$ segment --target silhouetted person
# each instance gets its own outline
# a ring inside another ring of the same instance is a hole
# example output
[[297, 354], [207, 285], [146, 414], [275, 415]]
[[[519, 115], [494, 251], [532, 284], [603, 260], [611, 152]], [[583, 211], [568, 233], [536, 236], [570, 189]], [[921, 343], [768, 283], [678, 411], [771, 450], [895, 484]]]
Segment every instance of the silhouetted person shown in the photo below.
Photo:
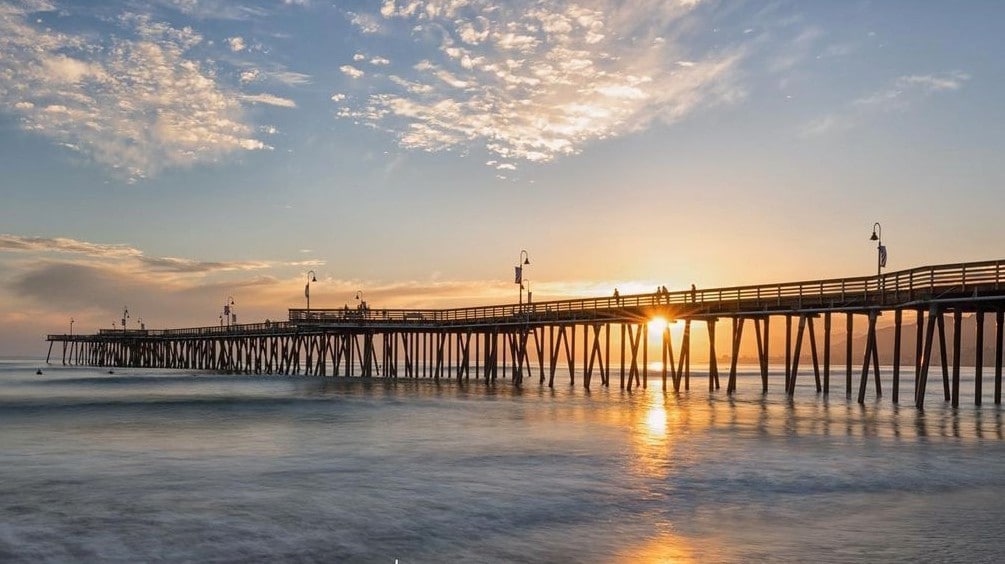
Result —
[[613, 296], [617, 304], [620, 305], [620, 296], [619, 292], [617, 288], [615, 288], [614, 291]]
[[691, 297], [692, 303], [696, 303], [696, 287], [692, 282], [691, 287]]

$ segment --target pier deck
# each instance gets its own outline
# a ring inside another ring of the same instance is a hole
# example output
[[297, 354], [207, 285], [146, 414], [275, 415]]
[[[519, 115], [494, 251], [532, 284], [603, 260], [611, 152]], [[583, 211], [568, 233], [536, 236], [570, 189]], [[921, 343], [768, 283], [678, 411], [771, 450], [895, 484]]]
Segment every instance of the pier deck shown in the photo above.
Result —
[[[50, 358], [54, 343], [61, 343], [63, 364], [219, 370], [238, 373], [271, 373], [374, 377], [482, 378], [488, 381], [509, 375], [518, 386], [536, 372], [540, 382], [553, 386], [557, 370], [568, 371], [571, 384], [575, 384], [577, 361], [582, 372], [582, 386], [590, 387], [595, 373], [603, 386], [609, 386], [613, 362], [618, 362], [621, 388], [647, 387], [651, 376], [648, 325], [656, 317], [685, 323], [678, 346], [665, 328], [655, 359], [664, 390], [690, 389], [692, 324], [703, 324], [708, 336], [708, 390], [720, 389], [715, 335], [719, 321], [728, 320], [733, 335], [726, 393], [736, 393], [736, 374], [745, 323], [753, 323], [763, 393], [767, 392], [771, 319], [784, 320], [785, 393], [793, 395], [804, 347], [809, 349], [817, 391], [830, 394], [832, 316], [845, 316], [845, 393], [852, 395], [854, 317], [863, 317], [867, 326], [857, 399], [864, 402], [871, 370], [877, 396], [882, 395], [876, 322], [884, 314], [893, 313], [894, 340], [892, 401], [898, 402], [905, 311], [914, 319], [915, 405], [923, 407], [934, 346], [938, 344], [945, 400], [959, 405], [962, 314], [977, 316], [975, 402], [981, 403], [985, 315], [995, 316], [994, 401], [1000, 404], [1005, 293], [1005, 259], [923, 267], [873, 276], [526, 303], [443, 309], [290, 309], [287, 321], [236, 325], [155, 330], [103, 330], [91, 335], [48, 334]], [[947, 354], [946, 317], [952, 322], [952, 355]], [[823, 344], [818, 347], [816, 322], [822, 318]]]

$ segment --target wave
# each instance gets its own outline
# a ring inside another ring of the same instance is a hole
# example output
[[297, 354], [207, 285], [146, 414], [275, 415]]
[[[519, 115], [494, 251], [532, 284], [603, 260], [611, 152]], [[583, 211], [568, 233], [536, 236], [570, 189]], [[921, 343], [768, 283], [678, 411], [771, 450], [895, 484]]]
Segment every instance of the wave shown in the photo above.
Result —
[[245, 382], [278, 380], [274, 375], [248, 375], [187, 374], [183, 375], [121, 375], [93, 376], [39, 380], [23, 379], [20, 383], [40, 386], [89, 385], [100, 386], [131, 384], [141, 384], [158, 385], [168, 383], [208, 383]]
[[[198, 408], [214, 407], [223, 409], [240, 408], [266, 408], [334, 403], [341, 398], [335, 397], [291, 398], [222, 396], [204, 396], [202, 397], [162, 397], [107, 399], [82, 398], [78, 400], [71, 398], [52, 398], [41, 400], [35, 398], [22, 400], [8, 400], [0, 401], [0, 412], [18, 412], [23, 413], [63, 411], [86, 411], [143, 409], [151, 410]], [[352, 402], [337, 402], [344, 405]]]

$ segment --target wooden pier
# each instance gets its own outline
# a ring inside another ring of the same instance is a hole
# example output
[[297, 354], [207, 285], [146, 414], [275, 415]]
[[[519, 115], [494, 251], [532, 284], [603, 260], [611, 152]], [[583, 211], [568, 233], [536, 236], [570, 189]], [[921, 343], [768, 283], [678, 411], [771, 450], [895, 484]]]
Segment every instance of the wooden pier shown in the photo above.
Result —
[[[809, 356], [817, 393], [831, 393], [833, 316], [845, 316], [844, 392], [864, 403], [870, 387], [870, 375], [876, 397], [883, 395], [876, 322], [883, 315], [893, 316], [892, 402], [899, 402], [903, 330], [914, 331], [914, 404], [922, 409], [937, 344], [945, 401], [960, 405], [961, 324], [964, 313], [976, 316], [974, 399], [979, 406], [983, 393], [985, 316], [994, 315], [994, 402], [1000, 405], [1005, 307], [1005, 259], [918, 268], [874, 276], [555, 301], [435, 310], [411, 309], [289, 309], [289, 321], [216, 327], [158, 330], [103, 330], [91, 335], [49, 334], [49, 359], [55, 342], [62, 343], [62, 363], [72, 365], [210, 370], [252, 374], [296, 374], [351, 377], [480, 379], [489, 382], [508, 377], [518, 386], [536, 377], [539, 383], [554, 386], [557, 375], [575, 385], [578, 366], [583, 386], [611, 386], [612, 370], [621, 389], [645, 388], [658, 376], [663, 391], [691, 389], [692, 329], [703, 328], [708, 336], [707, 383], [710, 393], [720, 389], [720, 371], [715, 344], [720, 322], [727, 323], [732, 335], [728, 367], [722, 367], [727, 394], [737, 393], [737, 368], [745, 328], [754, 332], [762, 393], [769, 391], [770, 328], [784, 321], [784, 392], [794, 396], [801, 363]], [[648, 325], [655, 318], [683, 322], [683, 332], [676, 344], [668, 327], [663, 331], [658, 350], [649, 350]], [[867, 327], [860, 369], [852, 356], [856, 318]], [[953, 325], [951, 356], [946, 337], [946, 320]], [[661, 368], [652, 371], [650, 360]]]

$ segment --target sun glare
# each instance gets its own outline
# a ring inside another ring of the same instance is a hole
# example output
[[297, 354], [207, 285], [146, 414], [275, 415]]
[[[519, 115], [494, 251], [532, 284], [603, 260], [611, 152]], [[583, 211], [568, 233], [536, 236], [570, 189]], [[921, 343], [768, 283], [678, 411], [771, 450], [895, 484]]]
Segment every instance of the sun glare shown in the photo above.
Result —
[[668, 326], [668, 321], [663, 316], [658, 316], [648, 320], [648, 333], [651, 338], [660, 338]]

